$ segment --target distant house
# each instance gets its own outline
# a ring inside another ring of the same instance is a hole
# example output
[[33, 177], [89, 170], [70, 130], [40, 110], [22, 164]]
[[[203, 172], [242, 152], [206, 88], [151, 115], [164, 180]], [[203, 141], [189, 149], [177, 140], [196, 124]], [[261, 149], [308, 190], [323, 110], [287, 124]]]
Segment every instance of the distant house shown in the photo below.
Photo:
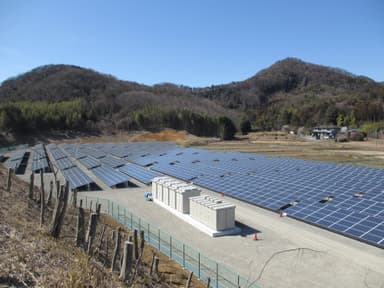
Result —
[[312, 130], [312, 137], [314, 137], [317, 139], [335, 139], [336, 136], [340, 129], [337, 127], [317, 127]]

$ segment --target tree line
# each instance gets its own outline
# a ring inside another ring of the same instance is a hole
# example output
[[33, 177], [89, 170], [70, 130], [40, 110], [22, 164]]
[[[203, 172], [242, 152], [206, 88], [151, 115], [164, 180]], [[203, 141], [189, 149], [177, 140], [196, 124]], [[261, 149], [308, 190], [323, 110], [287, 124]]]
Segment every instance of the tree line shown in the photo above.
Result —
[[[93, 109], [92, 103], [89, 103], [83, 99], [75, 99], [75, 100], [56, 102], [52, 103], [44, 101], [9, 102], [0, 104], [0, 130], [4, 132], [23, 133], [34, 133], [49, 130], [76, 130], [87, 131], [98, 129], [99, 123], [103, 120], [110, 120], [110, 110], [106, 109], [103, 114], [99, 109]], [[115, 128], [125, 130], [157, 130], [165, 128], [172, 128], [178, 130], [185, 130], [193, 134], [198, 136], [219, 137], [224, 140], [228, 140], [233, 138], [236, 132], [236, 128], [231, 119], [224, 116], [212, 116], [202, 113], [198, 113], [188, 109], [182, 109], [162, 107], [158, 105], [151, 105], [143, 108], [132, 111], [117, 123], [113, 123], [111, 128]]]

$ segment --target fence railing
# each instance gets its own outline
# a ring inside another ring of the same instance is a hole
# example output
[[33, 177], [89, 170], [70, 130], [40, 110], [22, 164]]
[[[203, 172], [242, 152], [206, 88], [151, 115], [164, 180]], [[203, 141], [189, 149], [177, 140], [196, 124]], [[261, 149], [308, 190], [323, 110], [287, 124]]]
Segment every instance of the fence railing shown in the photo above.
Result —
[[0, 153], [5, 153], [5, 152], [17, 150], [21, 149], [25, 149], [29, 147], [29, 145], [28, 144], [24, 144], [22, 145], [11, 146], [5, 147], [0, 147]]
[[95, 211], [98, 204], [101, 204], [101, 212], [106, 214], [112, 217], [130, 230], [144, 230], [145, 240], [151, 245], [161, 252], [177, 262], [183, 267], [192, 272], [200, 279], [207, 282], [210, 277], [211, 287], [218, 288], [236, 288], [240, 287], [261, 288], [257, 284], [235, 272], [226, 266], [215, 261], [208, 257], [164, 231], [146, 221], [142, 218], [135, 215], [122, 206], [110, 200], [101, 198], [78, 195], [78, 199], [83, 199], [84, 206]]

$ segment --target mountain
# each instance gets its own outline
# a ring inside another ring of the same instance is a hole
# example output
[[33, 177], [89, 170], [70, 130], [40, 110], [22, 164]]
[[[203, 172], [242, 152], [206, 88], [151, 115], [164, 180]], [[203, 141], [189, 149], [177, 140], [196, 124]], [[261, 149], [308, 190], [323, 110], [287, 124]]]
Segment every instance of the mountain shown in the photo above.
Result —
[[178, 129], [200, 126], [198, 134], [204, 134], [204, 128], [215, 124], [220, 116], [227, 116], [238, 126], [241, 118], [248, 118], [255, 127], [262, 129], [279, 129], [282, 125], [289, 124], [296, 126], [308, 126], [336, 124], [355, 126], [366, 121], [378, 121], [384, 119], [384, 86], [366, 77], [356, 76], [341, 69], [312, 64], [293, 58], [288, 58], [278, 62], [243, 81], [201, 88], [193, 88], [166, 83], [150, 86], [127, 81], [121, 81], [112, 76], [99, 73], [92, 70], [70, 65], [50, 65], [39, 67], [15, 78], [4, 81], [0, 87], [0, 101], [4, 103], [45, 101], [49, 103], [80, 100], [86, 111], [79, 111], [82, 120], [86, 120], [89, 127], [130, 129], [145, 128], [160, 128], [166, 125]]

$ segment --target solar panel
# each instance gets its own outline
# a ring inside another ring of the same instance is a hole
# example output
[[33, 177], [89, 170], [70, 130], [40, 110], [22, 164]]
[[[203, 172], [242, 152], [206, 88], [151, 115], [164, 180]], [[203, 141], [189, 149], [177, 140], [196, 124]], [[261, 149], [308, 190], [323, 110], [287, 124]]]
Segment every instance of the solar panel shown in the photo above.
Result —
[[78, 167], [72, 167], [72, 168], [61, 171], [64, 177], [69, 183], [70, 190], [71, 189], [77, 189], [90, 185], [94, 183], [94, 181]]
[[68, 156], [65, 154], [60, 150], [56, 148], [53, 149], [49, 150], [54, 160], [58, 160], [64, 158], [65, 158]]
[[151, 183], [153, 178], [157, 177], [162, 176], [162, 174], [134, 164], [126, 164], [118, 170], [125, 174], [147, 185]]
[[76, 166], [70, 159], [66, 157], [67, 158], [62, 158], [55, 161], [59, 169], [62, 171]]
[[127, 184], [129, 180], [129, 178], [127, 175], [113, 169], [113, 168], [106, 166], [101, 166], [91, 170], [95, 175], [98, 178], [107, 185], [111, 187], [114, 186], [121, 184]]
[[109, 166], [113, 168], [117, 168], [122, 166], [126, 164], [126, 161], [119, 159], [116, 158], [111, 156], [106, 156], [105, 158], [101, 158], [100, 161], [103, 164]]
[[91, 157], [85, 157], [77, 160], [89, 170], [90, 169], [92, 169], [101, 166], [101, 162]]
[[49, 168], [49, 164], [47, 158], [42, 158], [44, 159], [40, 159], [32, 161], [31, 170], [35, 172], [37, 171], [44, 170], [45, 170]]

